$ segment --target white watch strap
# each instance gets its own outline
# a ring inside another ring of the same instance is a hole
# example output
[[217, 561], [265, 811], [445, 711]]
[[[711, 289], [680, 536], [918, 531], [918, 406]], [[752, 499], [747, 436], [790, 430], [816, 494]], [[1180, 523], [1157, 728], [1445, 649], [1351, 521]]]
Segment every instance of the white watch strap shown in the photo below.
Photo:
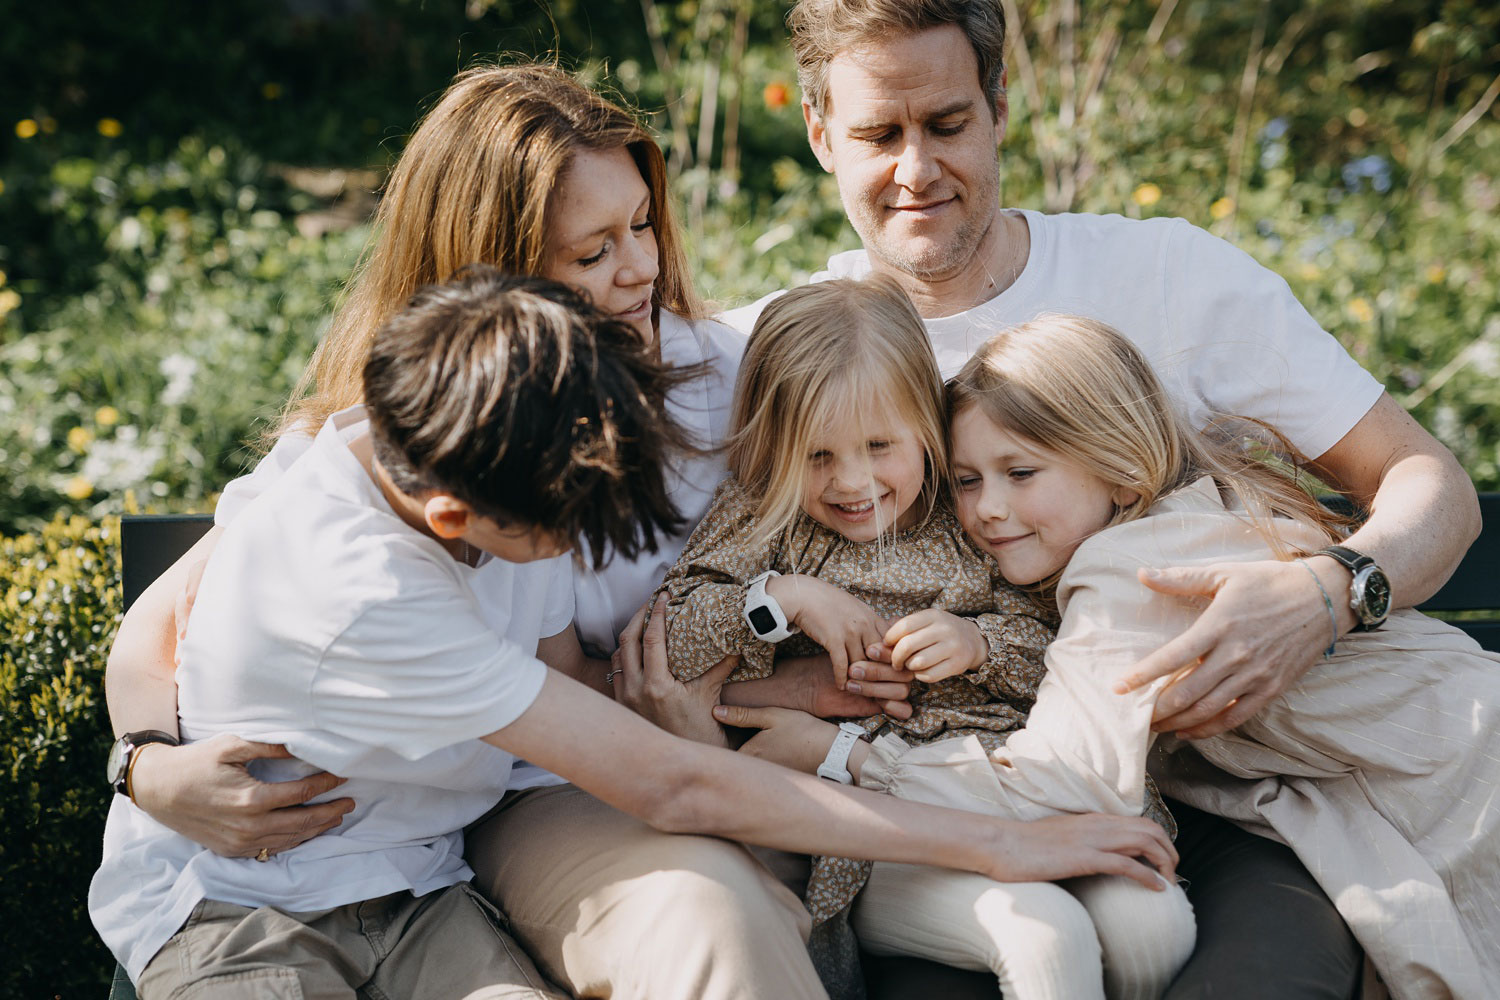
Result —
[[764, 641], [776, 643], [788, 638], [797, 631], [790, 623], [779, 603], [766, 590], [766, 581], [781, 575], [775, 571], [767, 571], [749, 580], [747, 584], [743, 616], [753, 635]]
[[864, 729], [857, 724], [849, 722], [840, 723], [838, 732], [823, 762], [816, 771], [819, 777], [845, 784], [852, 784], [852, 776], [847, 766], [848, 759], [856, 742], [864, 735]]

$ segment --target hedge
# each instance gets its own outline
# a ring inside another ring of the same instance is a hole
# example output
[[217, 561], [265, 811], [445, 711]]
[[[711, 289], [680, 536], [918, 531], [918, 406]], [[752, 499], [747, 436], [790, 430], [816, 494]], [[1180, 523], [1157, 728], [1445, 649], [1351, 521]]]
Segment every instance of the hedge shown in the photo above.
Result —
[[100, 524], [75, 517], [55, 520], [38, 533], [0, 539], [0, 747], [6, 780], [0, 795], [0, 886], [0, 955], [0, 996], [18, 997], [98, 998], [106, 992], [112, 960], [89, 924], [86, 908], [87, 887], [99, 860], [103, 825], [111, 799], [102, 776], [111, 736], [103, 691], [104, 663], [121, 614], [118, 520], [111, 517]]

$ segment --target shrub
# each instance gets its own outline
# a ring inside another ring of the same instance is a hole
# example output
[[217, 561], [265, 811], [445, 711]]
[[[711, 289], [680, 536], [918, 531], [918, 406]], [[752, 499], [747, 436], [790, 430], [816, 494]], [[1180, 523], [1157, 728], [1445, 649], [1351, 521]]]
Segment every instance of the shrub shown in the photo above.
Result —
[[103, 692], [103, 666], [121, 614], [118, 523], [112, 518], [100, 526], [78, 517], [56, 520], [36, 534], [0, 539], [0, 759], [5, 780], [0, 795], [0, 828], [8, 832], [0, 844], [0, 950], [8, 957], [0, 974], [0, 995], [19, 997], [85, 997], [103, 994], [112, 962], [88, 920], [85, 903], [89, 881], [98, 864], [104, 820], [112, 797], [105, 788], [103, 766], [111, 739]]

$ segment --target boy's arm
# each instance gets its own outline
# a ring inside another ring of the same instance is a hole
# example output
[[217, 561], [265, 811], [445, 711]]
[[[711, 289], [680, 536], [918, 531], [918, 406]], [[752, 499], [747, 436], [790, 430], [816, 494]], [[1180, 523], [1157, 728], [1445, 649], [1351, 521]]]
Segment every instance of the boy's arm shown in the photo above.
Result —
[[[1091, 872], [1122, 873], [1152, 887], [1161, 885], [1154, 872], [1136, 859], [1143, 858], [1169, 877], [1177, 859], [1163, 832], [1154, 823], [1136, 818], [1075, 816], [1022, 825], [958, 811], [934, 808], [845, 787], [724, 750], [679, 740], [554, 672], [549, 672], [537, 697], [517, 720], [484, 739], [496, 746], [565, 777], [595, 796], [666, 831], [703, 833], [795, 851], [937, 865], [974, 871], [999, 880], [1052, 879]], [[644, 657], [662, 670], [664, 633], [657, 615], [645, 634]], [[638, 661], [626, 669], [644, 669]]]

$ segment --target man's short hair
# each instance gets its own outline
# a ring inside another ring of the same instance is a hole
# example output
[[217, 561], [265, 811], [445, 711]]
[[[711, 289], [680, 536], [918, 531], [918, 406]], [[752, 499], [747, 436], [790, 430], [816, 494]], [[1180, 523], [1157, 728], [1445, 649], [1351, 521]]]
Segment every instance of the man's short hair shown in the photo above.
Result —
[[950, 24], [958, 26], [968, 40], [976, 56], [980, 86], [992, 104], [999, 98], [1004, 65], [1005, 19], [999, 0], [799, 0], [787, 16], [803, 97], [820, 115], [827, 111], [827, 65], [840, 53], [859, 44], [894, 34], [918, 31]]
[[397, 487], [411, 496], [433, 491], [450, 494], [496, 522], [540, 529], [558, 539], [585, 543], [598, 565], [612, 552], [627, 559], [657, 548], [657, 533], [677, 531], [685, 522], [669, 498], [663, 465], [692, 450], [687, 432], [663, 409], [667, 393], [700, 370], [665, 366], [635, 328], [598, 310], [570, 288], [545, 279], [508, 275], [488, 265], [469, 265], [446, 282], [420, 288], [405, 307], [377, 330], [362, 374], [375, 454]]

